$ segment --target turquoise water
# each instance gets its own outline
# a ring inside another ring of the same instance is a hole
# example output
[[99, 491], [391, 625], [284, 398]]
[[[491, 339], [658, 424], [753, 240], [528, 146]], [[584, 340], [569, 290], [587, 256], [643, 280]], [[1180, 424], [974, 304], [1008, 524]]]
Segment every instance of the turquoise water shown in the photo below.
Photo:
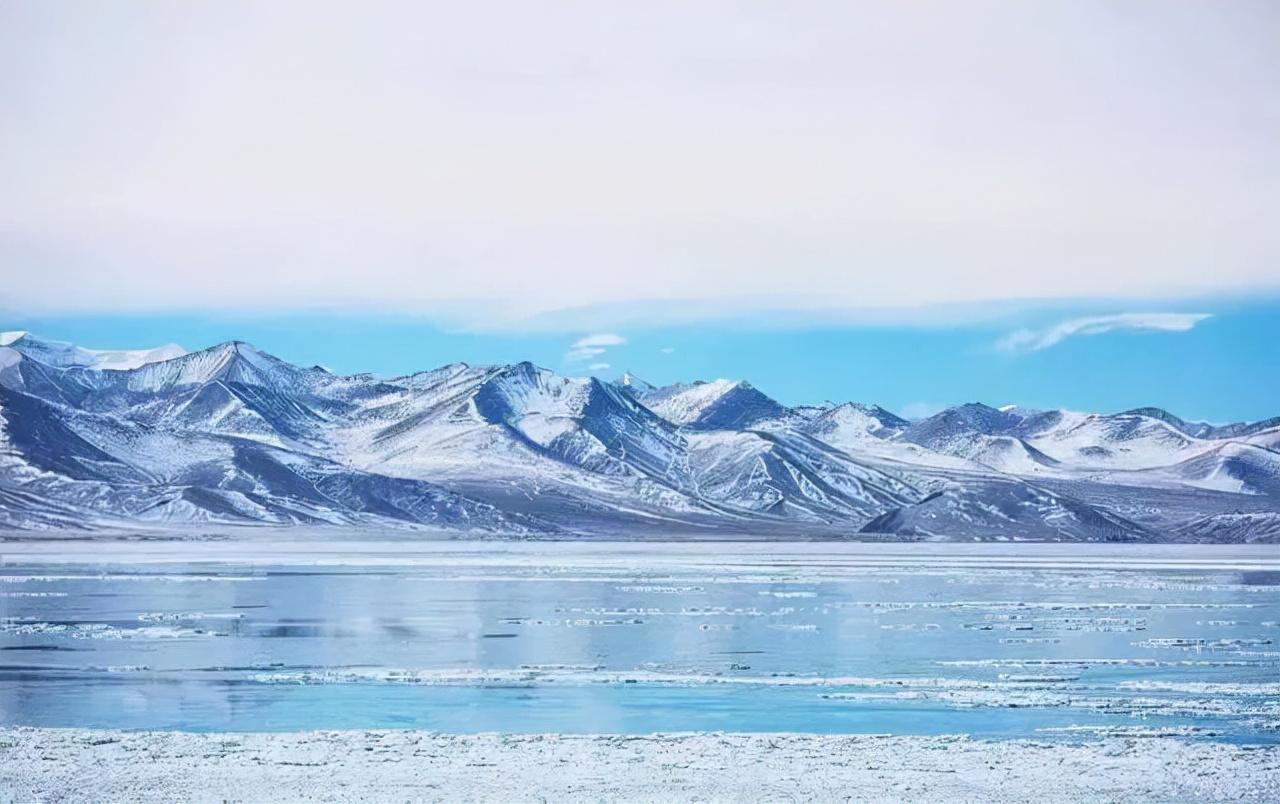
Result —
[[0, 565], [0, 723], [11, 725], [246, 731], [406, 727], [452, 732], [646, 732], [696, 730], [838, 732], [1072, 738], [1100, 734], [1180, 734], [1243, 742], [1275, 742], [1280, 733], [1280, 580], [1267, 552], [1237, 560], [1188, 549], [1148, 561], [1120, 552], [971, 552], [848, 545], [469, 545], [442, 545], [367, 552], [357, 546], [317, 554], [304, 544], [235, 559], [236, 549], [189, 548], [203, 560], [143, 561], [109, 552], [90, 563], [36, 553]]

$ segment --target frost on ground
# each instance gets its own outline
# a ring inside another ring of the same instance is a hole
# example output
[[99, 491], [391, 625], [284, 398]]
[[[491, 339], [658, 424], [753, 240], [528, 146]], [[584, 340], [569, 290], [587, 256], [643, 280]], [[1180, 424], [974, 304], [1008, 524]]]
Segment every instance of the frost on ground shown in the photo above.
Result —
[[1057, 801], [1280, 801], [1280, 747], [1246, 747], [1165, 737], [1117, 737], [1082, 743], [992, 742], [956, 737], [899, 737], [713, 733], [631, 736], [522, 735], [445, 735], [411, 731], [335, 731], [277, 734], [211, 734], [12, 728], [0, 730], [0, 801], [448, 800], [537, 801], [662, 800]]

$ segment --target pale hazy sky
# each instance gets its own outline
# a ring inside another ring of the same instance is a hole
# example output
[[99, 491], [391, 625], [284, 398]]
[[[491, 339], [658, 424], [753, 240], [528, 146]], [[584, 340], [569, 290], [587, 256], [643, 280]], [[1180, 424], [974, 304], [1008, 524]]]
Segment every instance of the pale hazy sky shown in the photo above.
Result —
[[55, 314], [330, 307], [437, 312], [481, 326], [505, 326], [564, 308], [610, 306], [623, 324], [630, 310], [668, 304], [834, 310], [1041, 298], [1170, 298], [1276, 289], [1280, 282], [1280, 4], [1273, 2], [604, 2], [76, 2], [0, 0], [0, 309]]

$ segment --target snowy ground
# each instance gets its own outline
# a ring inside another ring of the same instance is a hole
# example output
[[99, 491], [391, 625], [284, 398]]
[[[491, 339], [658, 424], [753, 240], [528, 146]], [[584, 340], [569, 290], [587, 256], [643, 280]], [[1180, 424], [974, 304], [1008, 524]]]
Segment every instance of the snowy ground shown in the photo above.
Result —
[[671, 800], [1046, 801], [1280, 801], [1280, 748], [1257, 749], [1168, 738], [1117, 739], [1057, 746], [1028, 742], [985, 742], [956, 737], [819, 736], [790, 734], [701, 734], [626, 736], [506, 735], [444, 735], [410, 731], [364, 731], [269, 734], [198, 734], [175, 732], [128, 732], [16, 728], [0, 730], [0, 801], [450, 800], [527, 801]]
[[459, 539], [440, 533], [370, 531], [297, 528], [250, 528], [205, 532], [168, 530], [154, 534], [136, 532], [113, 534], [26, 533], [0, 530], [0, 562], [13, 565], [34, 564], [169, 565], [211, 563], [223, 565], [362, 566], [575, 567], [611, 567], [636, 574], [659, 568], [688, 567], [723, 570], [726, 566], [749, 566], [756, 573], [781, 567], [793, 573], [797, 559], [810, 569], [816, 566], [834, 568], [839, 575], [873, 566], [906, 566], [1097, 570], [1103, 569], [1280, 571], [1280, 552], [1273, 544], [993, 543], [938, 543], [736, 540], [679, 540], [653, 542], [628, 540], [536, 541]]

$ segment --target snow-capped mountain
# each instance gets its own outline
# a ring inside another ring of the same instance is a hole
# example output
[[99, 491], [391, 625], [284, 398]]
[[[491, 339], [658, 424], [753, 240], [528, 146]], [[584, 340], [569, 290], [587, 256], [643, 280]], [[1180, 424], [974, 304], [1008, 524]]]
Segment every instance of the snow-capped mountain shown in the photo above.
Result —
[[1183, 482], [1203, 488], [1246, 494], [1270, 495], [1280, 497], [1280, 452], [1243, 442], [1228, 441], [1168, 468], [1169, 473]]
[[[963, 458], [998, 471], [1014, 474], [1037, 474], [1060, 463], [1014, 433], [1027, 419], [1015, 408], [996, 409], [979, 403], [969, 403], [945, 410], [911, 425], [902, 431], [901, 439], [934, 451]], [[1043, 414], [1034, 413], [1031, 417], [1039, 417]]]
[[821, 537], [886, 534], [901, 538], [1273, 541], [1280, 509], [1280, 420], [1219, 426], [1188, 422], [1151, 407], [1110, 415], [962, 405], [913, 423], [877, 406], [845, 403], [789, 408], [744, 381], [721, 380], [657, 387], [629, 374], [616, 381], [564, 376], [528, 363], [492, 366], [453, 364], [402, 377], [339, 376], [317, 367], [298, 367], [237, 341], [190, 353], [175, 348], [108, 353], [8, 332], [0, 349], [0, 527], [79, 528], [199, 524], [297, 524], [440, 528], [476, 532], [569, 537], [727, 535]]
[[1274, 432], [1280, 432], [1276, 420], [1215, 426], [1204, 423], [1188, 423], [1158, 408], [1142, 408], [1115, 414], [1097, 414], [1058, 410], [1039, 411], [1009, 407], [997, 409], [976, 402], [950, 408], [913, 424], [902, 433], [902, 438], [938, 452], [964, 457], [1012, 474], [1035, 474], [1045, 472], [1042, 467], [1059, 468], [1059, 474], [1090, 470], [1139, 470], [1163, 468], [1192, 458], [1231, 441], [1256, 441], [1263, 447]]
[[130, 369], [151, 363], [169, 360], [186, 354], [186, 350], [176, 344], [170, 344], [146, 350], [96, 350], [82, 348], [70, 343], [37, 339], [24, 331], [0, 332], [0, 347], [18, 347], [47, 365], [63, 368], [77, 366], [101, 369]]
[[885, 440], [898, 436], [910, 426], [910, 422], [887, 411], [877, 405], [865, 405], [850, 402], [817, 409], [809, 420], [801, 428], [806, 432], [839, 448], [855, 448], [873, 439]]
[[[782, 416], [786, 411], [782, 406], [744, 381], [733, 381], [720, 379], [709, 382], [697, 382], [650, 389], [632, 395], [655, 413], [672, 423], [700, 430], [740, 429]], [[633, 390], [639, 388], [633, 382], [627, 386]]]

